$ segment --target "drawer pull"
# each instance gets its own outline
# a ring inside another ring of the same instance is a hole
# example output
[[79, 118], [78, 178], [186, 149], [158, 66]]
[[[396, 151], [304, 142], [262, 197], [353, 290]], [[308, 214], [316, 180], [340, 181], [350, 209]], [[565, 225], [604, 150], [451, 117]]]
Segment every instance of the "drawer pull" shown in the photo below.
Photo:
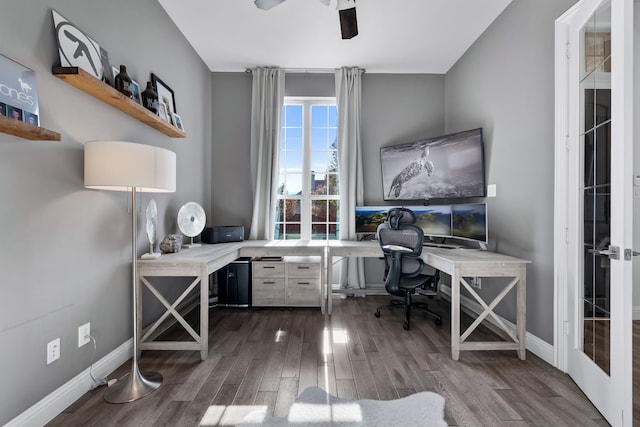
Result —
[[296, 282], [300, 285], [309, 285], [312, 283], [308, 282]]
[[261, 268], [268, 269], [275, 269], [275, 266], [264, 266]]
[[274, 284], [277, 282], [271, 281], [264, 281], [263, 284]]
[[301, 269], [308, 269], [311, 267], [307, 266], [299, 266], [296, 268]]

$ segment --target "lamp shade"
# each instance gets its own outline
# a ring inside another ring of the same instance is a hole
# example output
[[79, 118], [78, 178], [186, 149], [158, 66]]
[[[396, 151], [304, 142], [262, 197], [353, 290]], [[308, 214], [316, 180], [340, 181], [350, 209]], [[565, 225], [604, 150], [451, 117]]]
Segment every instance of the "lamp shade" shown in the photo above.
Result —
[[84, 144], [84, 184], [86, 188], [116, 191], [128, 191], [133, 187], [139, 192], [176, 192], [176, 154], [170, 150], [143, 144], [120, 141], [91, 141]]

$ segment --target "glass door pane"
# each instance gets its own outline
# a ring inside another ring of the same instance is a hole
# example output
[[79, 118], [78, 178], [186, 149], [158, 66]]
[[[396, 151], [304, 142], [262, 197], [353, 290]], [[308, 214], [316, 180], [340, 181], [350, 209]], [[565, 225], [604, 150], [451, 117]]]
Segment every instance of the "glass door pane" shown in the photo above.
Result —
[[611, 91], [610, 87], [611, 53], [610, 6], [607, 2], [596, 13], [583, 30], [584, 56], [581, 86], [583, 100], [583, 132], [581, 136], [584, 159], [583, 188], [583, 244], [582, 335], [583, 352], [599, 367], [610, 375], [610, 343], [611, 339], [610, 320], [610, 257], [599, 252], [608, 250], [610, 243], [611, 219], [611, 172], [610, 168], [611, 156]]

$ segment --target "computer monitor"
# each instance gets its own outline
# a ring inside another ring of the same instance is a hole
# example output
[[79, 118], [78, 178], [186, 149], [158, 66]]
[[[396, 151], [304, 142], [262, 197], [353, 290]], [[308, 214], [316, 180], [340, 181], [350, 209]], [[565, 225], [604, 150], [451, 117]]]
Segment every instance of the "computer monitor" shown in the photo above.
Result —
[[378, 226], [386, 221], [388, 210], [395, 206], [357, 206], [355, 210], [356, 234], [376, 234]]
[[452, 230], [452, 209], [451, 205], [429, 205], [425, 206], [404, 206], [407, 208], [412, 210], [416, 217], [416, 221], [415, 225], [419, 226], [424, 231], [425, 237], [442, 237], [446, 238], [451, 236]]
[[458, 204], [452, 205], [452, 230], [451, 237], [478, 242], [482, 248], [486, 248], [486, 244], [488, 241], [487, 218], [487, 209], [485, 203], [475, 203], [471, 204]]

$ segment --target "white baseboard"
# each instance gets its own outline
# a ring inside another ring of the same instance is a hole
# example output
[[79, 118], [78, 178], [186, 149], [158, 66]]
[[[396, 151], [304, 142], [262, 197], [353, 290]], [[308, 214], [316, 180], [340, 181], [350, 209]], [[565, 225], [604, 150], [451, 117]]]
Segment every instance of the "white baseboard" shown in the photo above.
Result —
[[[5, 427], [39, 427], [44, 425], [61, 413], [69, 406], [90, 390], [93, 385], [93, 381], [90, 375], [90, 367], [83, 371], [35, 404], [5, 425]], [[95, 378], [105, 378], [130, 358], [132, 357], [133, 347], [133, 341], [130, 339], [95, 363], [91, 371]]]
[[[525, 339], [526, 343], [526, 348], [534, 354], [553, 366], [555, 366], [554, 353], [554, 346], [534, 335], [526, 331]], [[485, 310], [478, 303], [467, 297], [461, 295], [461, 304], [463, 308], [472, 312], [477, 316]], [[511, 331], [515, 334], [516, 332], [516, 325], [500, 316], [498, 316]], [[440, 285], [440, 291], [450, 299], [451, 294], [451, 290], [449, 286]], [[493, 318], [489, 316], [484, 319], [488, 321], [493, 325], [501, 329]]]

